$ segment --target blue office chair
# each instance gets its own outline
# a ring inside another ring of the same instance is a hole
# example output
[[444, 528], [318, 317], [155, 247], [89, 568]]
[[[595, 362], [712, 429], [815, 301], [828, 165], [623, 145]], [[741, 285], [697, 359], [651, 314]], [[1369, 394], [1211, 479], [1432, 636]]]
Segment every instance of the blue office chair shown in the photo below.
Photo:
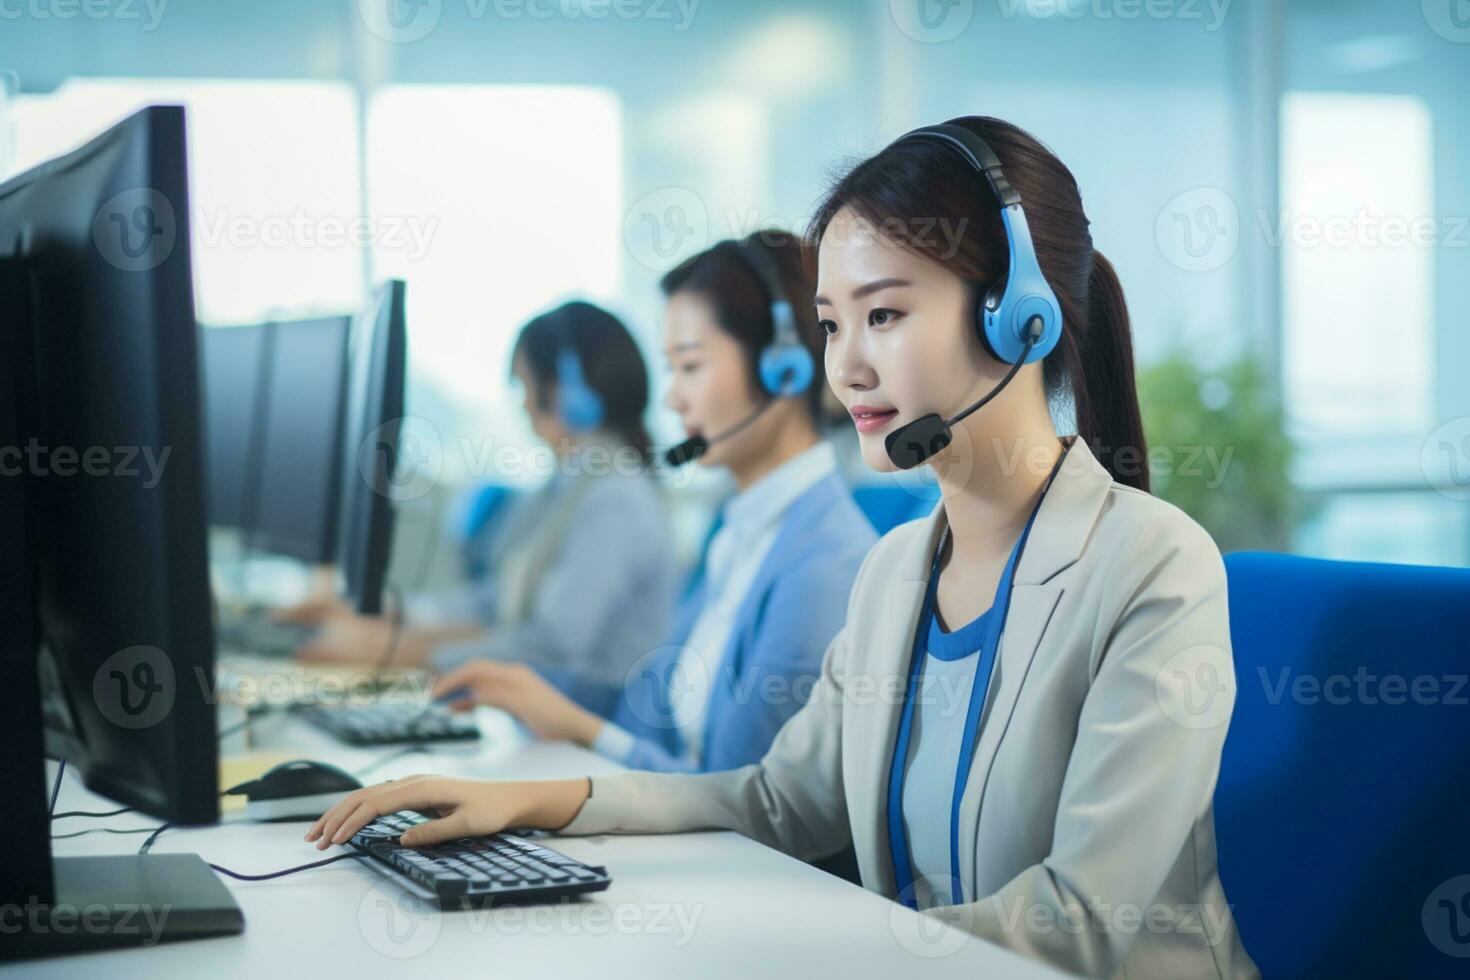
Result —
[[469, 579], [477, 579], [487, 574], [483, 552], [478, 546], [480, 538], [495, 521], [509, 510], [508, 505], [517, 497], [517, 491], [509, 486], [487, 483], [468, 487], [460, 492], [451, 507], [446, 529], [451, 539], [455, 541], [458, 549], [462, 573]]
[[858, 484], [852, 488], [854, 501], [880, 536], [902, 523], [927, 515], [932, 511], [940, 496], [937, 486], [927, 486], [908, 488], [894, 483]]
[[1215, 797], [1220, 873], [1245, 946], [1265, 977], [1470, 977], [1470, 697], [1470, 569], [1339, 562], [1263, 553], [1236, 553], [1225, 558], [1238, 693]]

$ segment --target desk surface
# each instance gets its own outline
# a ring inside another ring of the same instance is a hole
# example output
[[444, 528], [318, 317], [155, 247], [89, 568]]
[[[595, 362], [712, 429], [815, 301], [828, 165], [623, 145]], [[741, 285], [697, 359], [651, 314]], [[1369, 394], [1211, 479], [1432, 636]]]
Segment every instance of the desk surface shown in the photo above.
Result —
[[[889, 979], [915, 969], [933, 975], [1003, 978], [1049, 978], [1059, 974], [733, 833], [709, 832], [680, 835], [553, 837], [546, 842], [576, 858], [607, 866], [614, 879], [610, 889], [574, 903], [443, 914], [420, 909], [366, 862], [344, 862], [269, 882], [226, 881], [243, 910], [247, 925], [242, 936], [27, 962], [0, 968], [0, 976], [146, 978], [205, 974], [210, 977], [373, 976], [396, 966], [515, 976], [661, 977], [694, 970], [702, 977], [747, 977], [775, 969], [782, 976]], [[558, 778], [616, 771], [617, 765], [572, 745], [528, 741], [504, 714], [482, 710], [484, 745], [389, 758], [364, 779], [371, 781], [429, 771], [455, 775], [515, 778]], [[197, 852], [206, 860], [245, 873], [266, 872], [321, 858], [302, 838], [307, 823], [254, 824], [234, 812], [218, 827], [166, 831], [153, 846], [154, 853]], [[351, 749], [287, 716], [266, 716], [253, 731], [256, 748], [283, 749], [356, 771], [387, 755], [387, 750]], [[55, 843], [59, 856], [135, 852], [145, 835], [89, 834]], [[66, 775], [57, 810], [116, 808]], [[129, 815], [103, 819], [70, 818], [56, 825], [58, 833], [94, 827], [147, 827], [159, 821]]]

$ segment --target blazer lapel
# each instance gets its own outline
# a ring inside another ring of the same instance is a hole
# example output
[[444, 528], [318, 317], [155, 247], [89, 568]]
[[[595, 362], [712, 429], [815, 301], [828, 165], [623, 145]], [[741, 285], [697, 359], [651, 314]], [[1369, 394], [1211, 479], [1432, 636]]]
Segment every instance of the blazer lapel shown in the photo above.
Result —
[[963, 883], [966, 899], [974, 900], [973, 886], [978, 877], [975, 862], [979, 818], [991, 769], [1028, 674], [1064, 589], [1048, 582], [1078, 559], [1112, 484], [1111, 474], [1098, 463], [1082, 440], [1075, 439], [1042, 503], [1018, 567], [989, 690], [978, 742], [961, 804], [958, 864], [967, 878]]

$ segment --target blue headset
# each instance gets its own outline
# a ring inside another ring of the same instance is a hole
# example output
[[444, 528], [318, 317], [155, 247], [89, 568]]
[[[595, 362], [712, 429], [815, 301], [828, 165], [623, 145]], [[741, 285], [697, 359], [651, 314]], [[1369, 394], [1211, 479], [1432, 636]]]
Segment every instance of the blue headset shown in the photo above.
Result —
[[757, 232], [738, 243], [737, 252], [760, 280], [769, 298], [773, 332], [772, 341], [759, 353], [758, 374], [764, 390], [773, 397], [791, 397], [805, 392], [813, 381], [815, 366], [810, 351], [800, 341], [794, 310], [785, 293], [776, 263], [767, 247], [759, 241]]
[[557, 388], [557, 411], [564, 425], [571, 431], [578, 432], [593, 430], [601, 426], [606, 414], [605, 407], [601, 397], [587, 383], [580, 358], [573, 344], [569, 331], [563, 327], [560, 331], [561, 341], [556, 360]]
[[1027, 340], [1033, 338], [1036, 320], [1040, 320], [1040, 332], [1025, 357], [1025, 364], [1042, 359], [1055, 348], [1062, 334], [1063, 319], [1057, 298], [1041, 272], [1019, 192], [1007, 181], [998, 158], [990, 146], [970, 129], [953, 122], [912, 130], [895, 141], [934, 140], [953, 148], [982, 175], [1001, 204], [1000, 214], [1007, 239], [1009, 258], [1008, 274], [988, 289], [977, 312], [976, 331], [988, 351], [999, 361], [1014, 365], [1021, 359]]

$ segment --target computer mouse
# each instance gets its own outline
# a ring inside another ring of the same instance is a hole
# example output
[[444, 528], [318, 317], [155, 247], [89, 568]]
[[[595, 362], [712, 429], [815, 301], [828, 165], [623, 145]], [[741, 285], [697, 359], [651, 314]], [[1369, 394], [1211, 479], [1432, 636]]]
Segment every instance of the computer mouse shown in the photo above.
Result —
[[275, 766], [255, 780], [240, 784], [226, 791], [226, 795], [244, 795], [246, 799], [245, 817], [252, 820], [275, 821], [317, 819], [350, 792], [362, 788], [362, 783], [352, 775], [333, 765], [307, 760], [295, 760]]

